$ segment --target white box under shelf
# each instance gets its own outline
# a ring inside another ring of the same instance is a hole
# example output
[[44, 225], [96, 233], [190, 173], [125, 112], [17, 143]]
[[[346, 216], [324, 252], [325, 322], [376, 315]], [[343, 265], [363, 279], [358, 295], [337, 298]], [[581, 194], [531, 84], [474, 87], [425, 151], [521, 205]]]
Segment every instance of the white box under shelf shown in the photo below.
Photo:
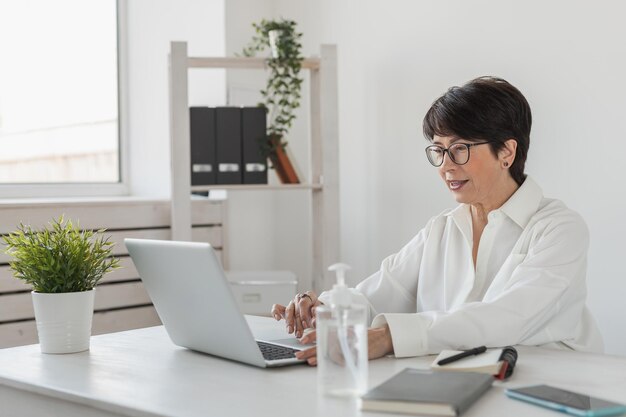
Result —
[[242, 313], [247, 314], [256, 315], [269, 316], [272, 305], [276, 303], [285, 305], [296, 296], [297, 278], [294, 272], [288, 271], [226, 271], [226, 275], [230, 284], [232, 292]]

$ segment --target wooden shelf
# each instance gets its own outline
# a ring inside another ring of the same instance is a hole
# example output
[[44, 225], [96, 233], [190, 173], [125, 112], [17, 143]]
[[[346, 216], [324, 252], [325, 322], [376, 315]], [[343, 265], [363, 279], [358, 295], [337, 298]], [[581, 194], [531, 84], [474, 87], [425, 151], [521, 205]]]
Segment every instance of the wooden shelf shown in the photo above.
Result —
[[[263, 58], [237, 57], [187, 57], [187, 64], [188, 68], [214, 68], [237, 69], [262, 69], [266, 68], [266, 60]], [[302, 69], [317, 70], [320, 68], [320, 58], [307, 58], [302, 61]]]
[[276, 185], [260, 184], [233, 184], [231, 185], [207, 185], [191, 186], [191, 191], [227, 190], [234, 190], [232, 191], [241, 190], [307, 190], [320, 191], [324, 188], [322, 184], [280, 184]]

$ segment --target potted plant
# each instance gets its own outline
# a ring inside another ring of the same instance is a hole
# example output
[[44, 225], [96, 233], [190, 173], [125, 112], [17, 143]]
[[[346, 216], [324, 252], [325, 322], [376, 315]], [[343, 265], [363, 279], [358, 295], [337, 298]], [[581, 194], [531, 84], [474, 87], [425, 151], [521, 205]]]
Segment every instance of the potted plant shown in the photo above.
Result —
[[253, 56], [269, 47], [272, 55], [266, 59], [269, 74], [265, 88], [260, 91], [264, 101], [258, 104], [265, 108], [268, 113], [268, 120], [267, 137], [261, 145], [261, 151], [269, 158], [279, 177], [283, 183], [299, 183], [298, 178], [285, 152], [286, 143], [285, 138], [295, 118], [295, 111], [300, 105], [302, 79], [300, 73], [302, 60], [300, 39], [303, 34], [296, 31], [296, 21], [282, 19], [276, 20], [263, 20], [259, 23], [253, 23], [255, 34], [250, 43], [243, 51], [243, 56]]
[[62, 215], [58, 220], [54, 220], [41, 230], [34, 230], [29, 226], [21, 224], [16, 231], [2, 237], [7, 247], [6, 252], [14, 258], [9, 262], [14, 276], [32, 286], [32, 297], [41, 351], [45, 353], [69, 353], [89, 350], [93, 312], [95, 287], [105, 273], [119, 267], [119, 260], [110, 256], [114, 243], [103, 237], [104, 230], [93, 231], [87, 230], [81, 231], [69, 220], [65, 221]]

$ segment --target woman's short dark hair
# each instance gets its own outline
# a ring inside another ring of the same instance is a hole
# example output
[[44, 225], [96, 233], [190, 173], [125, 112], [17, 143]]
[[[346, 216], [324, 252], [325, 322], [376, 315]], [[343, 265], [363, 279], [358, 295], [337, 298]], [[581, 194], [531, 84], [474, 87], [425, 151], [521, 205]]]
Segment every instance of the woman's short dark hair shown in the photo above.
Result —
[[496, 155], [499, 150], [503, 148], [506, 140], [514, 138], [517, 142], [517, 148], [514, 162], [509, 169], [514, 180], [521, 185], [525, 179], [524, 168], [528, 151], [532, 119], [530, 107], [526, 99], [518, 89], [503, 79], [495, 77], [480, 77], [470, 81], [461, 87], [452, 87], [443, 95], [434, 102], [424, 117], [423, 126], [424, 135], [431, 141], [437, 136], [453, 136], [473, 141], [489, 140], [491, 149]]

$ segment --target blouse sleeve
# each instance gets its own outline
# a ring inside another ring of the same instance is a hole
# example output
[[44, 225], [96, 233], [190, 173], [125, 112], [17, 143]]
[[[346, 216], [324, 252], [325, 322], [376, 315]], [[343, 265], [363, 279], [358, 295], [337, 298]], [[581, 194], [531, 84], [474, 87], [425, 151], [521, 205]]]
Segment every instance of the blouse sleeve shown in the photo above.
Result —
[[[399, 312], [416, 311], [416, 298], [419, 273], [424, 247], [435, 217], [428, 222], [426, 226], [403, 247], [398, 253], [391, 255], [383, 260], [379, 270], [358, 284], [352, 291], [352, 302], [366, 306], [369, 310], [368, 323], [380, 312], [398, 313]], [[324, 292], [318, 298], [323, 302], [328, 302], [329, 292]]]

